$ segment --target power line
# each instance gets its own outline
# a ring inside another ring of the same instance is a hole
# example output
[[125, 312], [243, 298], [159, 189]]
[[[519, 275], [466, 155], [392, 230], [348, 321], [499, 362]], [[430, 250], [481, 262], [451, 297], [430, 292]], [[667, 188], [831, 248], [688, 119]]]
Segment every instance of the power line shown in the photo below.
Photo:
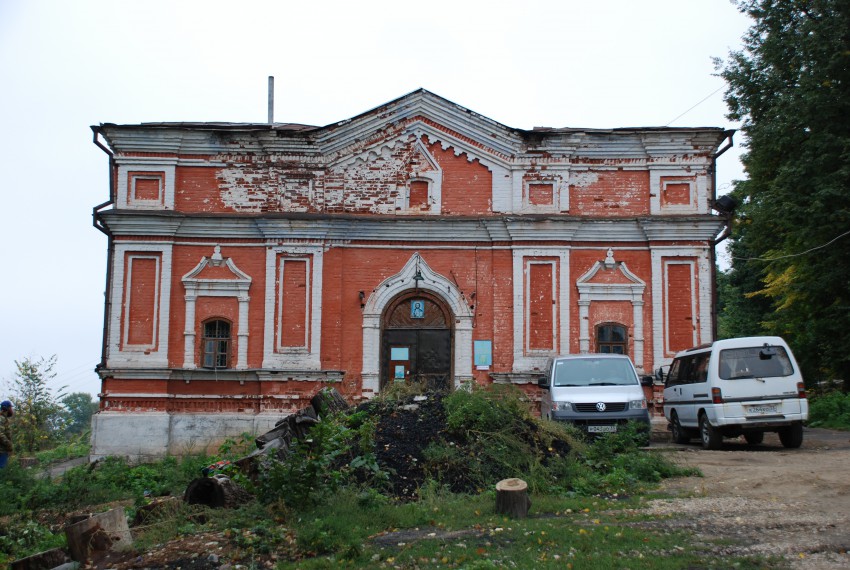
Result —
[[668, 126], [680, 118], [685, 115], [705, 101], [707, 100], [717, 93], [722, 90], [726, 86], [722, 86], [717, 89], [705, 97], [685, 111], [670, 121], [664, 126]]
[[772, 258], [750, 257], [752, 258], [743, 257], [729, 256], [733, 259], [748, 261], [763, 261], [768, 262], [791, 258], [802, 256], [826, 247], [843, 237], [850, 235], [850, 231], [843, 233], [824, 244], [820, 245], [799, 253], [780, 256]]

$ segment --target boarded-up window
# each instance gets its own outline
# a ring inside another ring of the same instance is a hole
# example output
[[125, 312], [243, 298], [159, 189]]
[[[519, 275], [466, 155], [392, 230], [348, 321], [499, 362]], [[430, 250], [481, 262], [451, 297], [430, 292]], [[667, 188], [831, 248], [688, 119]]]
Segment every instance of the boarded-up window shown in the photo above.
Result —
[[666, 307], [667, 331], [668, 335], [667, 350], [669, 354], [695, 346], [695, 331], [693, 267], [692, 263], [668, 263], [666, 267]]
[[426, 181], [411, 181], [409, 184], [409, 208], [424, 208], [428, 206], [429, 183]]
[[527, 309], [527, 327], [526, 332], [528, 350], [539, 350], [552, 351], [555, 346], [555, 320], [554, 267], [553, 263], [546, 262], [544, 263], [529, 263], [528, 268]]
[[281, 258], [280, 267], [279, 287], [280, 293], [279, 308], [278, 347], [283, 348], [308, 348], [308, 325], [310, 301], [309, 294], [309, 260], [302, 258], [295, 259], [289, 258]]
[[124, 345], [152, 347], [156, 342], [156, 329], [158, 306], [159, 257], [147, 256], [128, 255], [126, 259], [125, 324], [125, 332]]
[[554, 205], [554, 188], [553, 184], [538, 184], [529, 184], [528, 189], [528, 196], [529, 204], [534, 205]]

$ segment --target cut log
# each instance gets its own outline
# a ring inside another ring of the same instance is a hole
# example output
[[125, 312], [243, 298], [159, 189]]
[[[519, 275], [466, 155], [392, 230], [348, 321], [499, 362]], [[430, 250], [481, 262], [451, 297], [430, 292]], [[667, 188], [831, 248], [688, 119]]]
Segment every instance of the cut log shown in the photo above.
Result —
[[496, 486], [496, 502], [495, 513], [507, 515], [513, 518], [525, 518], [531, 505], [527, 492], [527, 483], [520, 479], [514, 478], [510, 478], [498, 482]]
[[132, 546], [132, 540], [123, 506], [103, 513], [95, 514], [83, 520], [64, 527], [71, 559], [81, 562], [101, 556], [111, 550], [122, 550]]
[[201, 504], [216, 508], [235, 508], [249, 502], [253, 497], [243, 488], [234, 483], [230, 478], [224, 475], [216, 475], [212, 477], [199, 478], [190, 482], [184, 494], [184, 501], [189, 504]]

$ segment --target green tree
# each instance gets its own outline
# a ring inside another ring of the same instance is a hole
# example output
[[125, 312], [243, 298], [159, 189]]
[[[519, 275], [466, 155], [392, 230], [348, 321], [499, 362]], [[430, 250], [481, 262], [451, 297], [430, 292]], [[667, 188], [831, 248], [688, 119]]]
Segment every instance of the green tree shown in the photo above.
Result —
[[67, 418], [66, 433], [75, 435], [80, 434], [89, 429], [92, 416], [97, 410], [98, 404], [94, 401], [89, 393], [79, 392], [74, 392], [62, 398], [61, 401], [67, 412]]
[[850, 3], [845, 0], [740, 0], [737, 7], [755, 21], [743, 39], [743, 50], [731, 52], [727, 61], [717, 61], [718, 70], [727, 83], [726, 98], [730, 119], [742, 121], [746, 152], [742, 158], [748, 179], [737, 184], [733, 194], [739, 204], [731, 241], [732, 267], [728, 275], [729, 293], [738, 299], [726, 302], [725, 309], [739, 311], [730, 324], [729, 331], [758, 329], [785, 337], [792, 346], [809, 381], [839, 377], [850, 383], [850, 228]]
[[40, 358], [36, 360], [26, 358], [21, 361], [15, 361], [16, 371], [12, 381], [12, 399], [15, 409], [15, 418], [12, 424], [13, 437], [17, 449], [30, 452], [41, 449], [59, 437], [63, 432], [66, 420], [66, 411], [59, 403], [63, 395], [64, 387], [59, 388], [55, 394], [49, 385], [56, 375], [54, 368], [56, 364], [56, 355], [48, 359]]

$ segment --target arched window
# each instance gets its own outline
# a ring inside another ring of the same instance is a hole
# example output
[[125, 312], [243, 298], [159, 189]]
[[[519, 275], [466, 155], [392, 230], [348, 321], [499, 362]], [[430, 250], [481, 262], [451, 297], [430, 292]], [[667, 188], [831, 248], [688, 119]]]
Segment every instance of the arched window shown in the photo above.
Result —
[[203, 337], [202, 344], [203, 348], [202, 363], [202, 367], [214, 369], [228, 368], [230, 360], [231, 328], [230, 323], [224, 320], [217, 319], [203, 322]]
[[596, 352], [600, 353], [623, 354], [628, 354], [628, 336], [626, 327], [618, 324], [603, 324], [596, 327]]

